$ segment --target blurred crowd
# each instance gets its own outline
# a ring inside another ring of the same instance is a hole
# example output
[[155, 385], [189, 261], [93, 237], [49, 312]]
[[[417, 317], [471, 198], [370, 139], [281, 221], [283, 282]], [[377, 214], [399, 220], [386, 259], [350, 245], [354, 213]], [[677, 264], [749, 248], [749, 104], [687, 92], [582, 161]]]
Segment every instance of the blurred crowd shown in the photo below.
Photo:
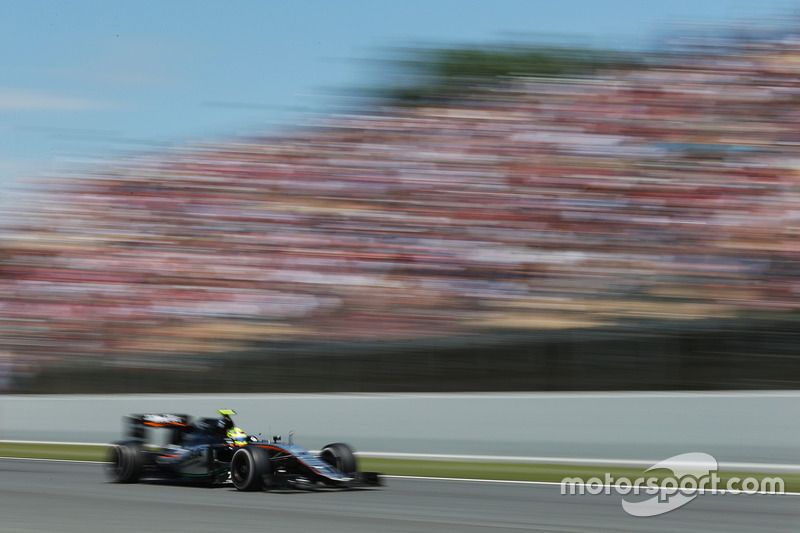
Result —
[[593, 76], [554, 79], [510, 78], [447, 103], [401, 108], [386, 106], [318, 119], [312, 126], [267, 135], [191, 144], [157, 153], [135, 154], [49, 178], [0, 236], [0, 348], [38, 359], [95, 358], [133, 364], [144, 354], [223, 352], [261, 341], [296, 339], [368, 340], [422, 338], [516, 329], [587, 327], [640, 319], [688, 319], [797, 311], [800, 306], [800, 240], [800, 40], [784, 38], [655, 56], [638, 67], [603, 71]]

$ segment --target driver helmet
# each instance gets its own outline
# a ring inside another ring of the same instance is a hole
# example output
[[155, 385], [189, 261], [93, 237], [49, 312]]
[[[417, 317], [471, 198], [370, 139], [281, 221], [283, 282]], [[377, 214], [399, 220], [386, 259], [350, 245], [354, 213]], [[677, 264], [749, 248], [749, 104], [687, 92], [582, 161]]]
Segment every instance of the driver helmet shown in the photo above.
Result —
[[243, 446], [247, 444], [247, 436], [244, 431], [237, 427], [233, 427], [227, 432], [227, 436], [232, 442], [234, 446]]

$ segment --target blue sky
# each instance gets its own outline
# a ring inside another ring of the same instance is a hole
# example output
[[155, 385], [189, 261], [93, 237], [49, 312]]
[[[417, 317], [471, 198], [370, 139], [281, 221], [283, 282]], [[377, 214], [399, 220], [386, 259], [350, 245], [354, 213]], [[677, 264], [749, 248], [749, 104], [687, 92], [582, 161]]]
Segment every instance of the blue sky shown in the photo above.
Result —
[[136, 149], [185, 140], [213, 138], [267, 128], [271, 124], [304, 121], [308, 112], [325, 110], [333, 91], [378, 83], [382, 72], [372, 60], [382, 58], [387, 48], [409, 45], [467, 43], [558, 38], [580, 43], [619, 47], [641, 44], [672, 20], [711, 21], [793, 12], [788, 2], [769, 0], [672, 0], [664, 3], [641, 0], [460, 0], [234, 1], [39, 1], [5, 0], [0, 27], [0, 202], [14, 184], [78, 157], [100, 156], [114, 149]]

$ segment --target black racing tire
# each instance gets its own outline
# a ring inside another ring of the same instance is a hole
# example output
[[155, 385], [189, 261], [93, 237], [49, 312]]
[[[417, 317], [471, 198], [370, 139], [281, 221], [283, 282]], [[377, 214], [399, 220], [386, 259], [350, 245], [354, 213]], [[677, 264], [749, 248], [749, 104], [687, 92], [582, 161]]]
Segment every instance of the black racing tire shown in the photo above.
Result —
[[271, 473], [270, 461], [268, 452], [262, 448], [255, 446], [245, 446], [236, 451], [232, 457], [230, 470], [232, 482], [237, 489], [241, 491], [254, 491], [263, 489], [264, 485], [264, 476]]
[[344, 443], [334, 443], [324, 446], [319, 455], [320, 459], [345, 474], [351, 474], [358, 471], [357, 460], [353, 449], [348, 445]]
[[126, 441], [112, 444], [108, 452], [108, 458], [106, 466], [106, 473], [113, 482], [120, 483], [133, 483], [138, 481], [143, 470], [144, 454], [141, 442], [137, 441]]

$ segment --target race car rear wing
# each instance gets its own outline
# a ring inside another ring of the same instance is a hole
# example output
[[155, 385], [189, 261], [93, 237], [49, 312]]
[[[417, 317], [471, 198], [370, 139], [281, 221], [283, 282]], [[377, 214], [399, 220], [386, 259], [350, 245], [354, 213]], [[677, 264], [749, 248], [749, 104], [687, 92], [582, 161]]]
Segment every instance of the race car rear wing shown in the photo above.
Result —
[[190, 428], [190, 416], [185, 414], [153, 413], [131, 415], [127, 417], [127, 433], [130, 438], [145, 440], [146, 436], [145, 430], [147, 427], [160, 428], [169, 428], [173, 430], [174, 438], [169, 440], [176, 440], [180, 434]]

